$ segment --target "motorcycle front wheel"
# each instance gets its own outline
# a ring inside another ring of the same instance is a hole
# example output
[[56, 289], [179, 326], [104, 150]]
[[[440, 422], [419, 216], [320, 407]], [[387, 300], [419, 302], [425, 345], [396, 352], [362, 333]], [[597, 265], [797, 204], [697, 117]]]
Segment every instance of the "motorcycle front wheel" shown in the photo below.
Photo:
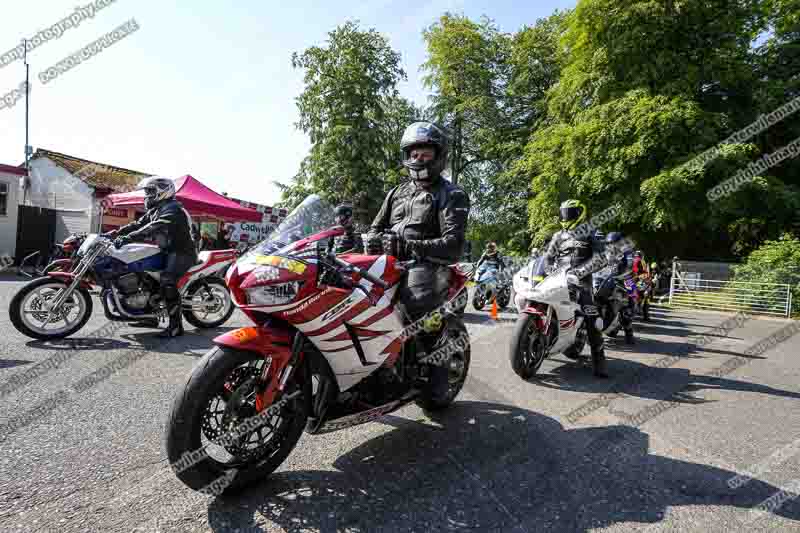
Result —
[[[184, 484], [196, 491], [207, 492], [216, 487], [215, 495], [233, 491], [269, 475], [280, 466], [296, 445], [303, 432], [308, 415], [301, 393], [266, 416], [255, 410], [255, 393], [256, 379], [262, 371], [266, 360], [258, 353], [235, 350], [225, 347], [214, 347], [196, 364], [183, 388], [178, 392], [168, 417], [165, 440], [167, 456], [176, 475]], [[284, 389], [284, 397], [303, 390], [303, 372], [299, 367]], [[248, 421], [257, 420], [256, 415], [262, 416], [263, 425], [238, 432]]]
[[535, 315], [524, 313], [517, 319], [512, 337], [509, 354], [510, 362], [513, 370], [520, 377], [526, 380], [534, 377], [541, 366], [546, 356], [546, 339], [540, 330]]
[[478, 311], [482, 310], [485, 305], [485, 301], [482, 295], [478, 292], [477, 288], [472, 300], [472, 305], [475, 310]]
[[40, 277], [23, 286], [12, 299], [9, 308], [9, 313], [12, 324], [21, 333], [32, 338], [42, 340], [49, 340], [65, 338], [80, 330], [88, 321], [92, 314], [93, 302], [88, 290], [78, 286], [54, 316], [49, 313], [48, 305], [64, 290], [69, 286], [66, 281], [49, 277]]
[[510, 289], [507, 288], [501, 291], [497, 298], [497, 304], [499, 309], [502, 310], [506, 308], [509, 304], [510, 300]]

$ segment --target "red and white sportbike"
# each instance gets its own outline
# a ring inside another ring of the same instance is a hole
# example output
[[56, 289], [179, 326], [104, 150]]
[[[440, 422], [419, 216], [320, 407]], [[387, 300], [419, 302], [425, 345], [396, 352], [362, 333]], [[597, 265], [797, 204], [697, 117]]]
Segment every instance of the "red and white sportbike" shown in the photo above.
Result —
[[[196, 364], [185, 385], [179, 390], [169, 416], [165, 438], [167, 455], [178, 478], [192, 489], [201, 490], [224, 478], [226, 488], [236, 488], [270, 474], [285, 460], [303, 433], [320, 434], [375, 420], [412, 402], [432, 411], [450, 406], [464, 384], [470, 363], [469, 339], [463, 321], [453, 313], [465, 300], [467, 275], [452, 264], [450, 282], [442, 276], [440, 288], [449, 298], [440, 308], [417, 321], [410, 322], [398, 301], [398, 289], [411, 262], [401, 263], [390, 255], [334, 254], [334, 238], [345, 231], [335, 224], [333, 209], [313, 194], [292, 212], [270, 236], [230, 267], [226, 280], [237, 306], [256, 324], [214, 338], [215, 346]], [[432, 363], [448, 367], [449, 389], [446, 397], [437, 401], [431, 397], [428, 376]], [[428, 342], [417, 342], [425, 335]]]
[[[114, 247], [113, 241], [99, 234], [89, 234], [79, 248], [71, 272], [51, 271], [23, 286], [12, 299], [9, 310], [11, 320], [16, 329], [27, 336], [43, 340], [64, 338], [80, 330], [90, 318], [94, 303], [88, 290], [99, 286], [101, 303], [107, 320], [133, 322], [148, 318], [166, 319], [166, 311], [160, 295], [160, 272], [165, 266], [165, 256], [157, 245], [138, 243], [127, 244], [118, 249]], [[178, 289], [182, 297], [184, 318], [197, 328], [213, 328], [225, 323], [235, 310], [229, 291], [220, 276], [236, 259], [235, 250], [200, 252], [198, 262], [178, 281]]]
[[514, 278], [515, 302], [520, 312], [512, 337], [509, 354], [511, 366], [515, 373], [523, 379], [529, 379], [535, 375], [546, 357], [560, 353], [572, 359], [580, 359], [587, 340], [586, 324], [578, 300], [577, 291], [571, 288], [567, 280], [567, 273], [563, 268], [548, 273], [545, 257], [539, 257], [517, 273]]

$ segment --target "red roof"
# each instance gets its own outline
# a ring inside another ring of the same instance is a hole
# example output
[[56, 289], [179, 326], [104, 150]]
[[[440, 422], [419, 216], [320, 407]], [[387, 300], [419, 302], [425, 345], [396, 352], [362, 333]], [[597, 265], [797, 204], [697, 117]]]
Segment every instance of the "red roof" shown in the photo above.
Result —
[[[261, 222], [263, 217], [262, 213], [252, 209], [242, 207], [235, 202], [215, 192], [194, 178], [189, 174], [175, 180], [176, 196], [190, 214], [215, 216], [221, 219], [232, 222], [246, 221], [251, 222]], [[144, 191], [133, 191], [132, 192], [115, 194], [105, 197], [111, 201], [113, 207], [123, 207], [140, 206], [144, 204]]]
[[20, 176], [26, 176], [26, 172], [25, 168], [22, 168], [14, 166], [2, 164], [0, 162], [0, 172], [12, 174]]

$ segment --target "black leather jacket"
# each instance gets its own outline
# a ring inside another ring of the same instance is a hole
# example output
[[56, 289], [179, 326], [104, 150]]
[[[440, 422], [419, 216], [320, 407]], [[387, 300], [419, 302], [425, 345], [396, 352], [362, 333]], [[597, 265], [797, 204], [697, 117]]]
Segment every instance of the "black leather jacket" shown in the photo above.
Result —
[[458, 261], [463, 253], [470, 202], [468, 195], [459, 187], [440, 177], [427, 189], [412, 180], [399, 185], [390, 191], [370, 228], [370, 234], [377, 235], [391, 229], [407, 241], [419, 241], [416, 247], [422, 257], [431, 257], [454, 262]]
[[175, 252], [196, 258], [196, 250], [191, 234], [191, 217], [177, 200], [172, 199], [161, 203], [147, 211], [140, 219], [134, 221], [118, 230], [117, 237], [126, 235], [133, 240], [144, 238], [154, 238], [160, 247], [166, 252]]
[[580, 235], [568, 230], [561, 230], [553, 236], [545, 252], [544, 256], [549, 267], [555, 264], [556, 268], [564, 269], [576, 274], [581, 281], [591, 280], [590, 275], [604, 268], [608, 263], [606, 256], [598, 249], [598, 245], [592, 235]]

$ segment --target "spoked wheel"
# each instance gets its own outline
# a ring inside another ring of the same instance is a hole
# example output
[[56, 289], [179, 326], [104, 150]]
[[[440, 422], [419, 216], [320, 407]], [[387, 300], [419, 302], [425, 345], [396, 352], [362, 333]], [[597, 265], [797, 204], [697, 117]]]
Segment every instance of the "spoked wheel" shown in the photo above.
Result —
[[48, 277], [43, 277], [26, 284], [13, 298], [9, 307], [9, 312], [12, 323], [19, 332], [29, 337], [42, 340], [47, 340], [64, 338], [80, 330], [90, 318], [93, 307], [92, 297], [85, 288], [77, 287], [59, 310], [53, 310], [52, 305], [55, 300], [68, 286], [65, 281]]
[[517, 321], [512, 338], [509, 355], [512, 368], [517, 375], [524, 379], [528, 379], [534, 376], [542, 364], [547, 354], [547, 341], [538, 326], [535, 316], [526, 313], [521, 315]]
[[265, 477], [278, 468], [295, 446], [303, 431], [307, 417], [302, 395], [302, 370], [298, 369], [275, 404], [258, 413], [255, 406], [255, 382], [265, 363], [264, 358], [255, 353], [216, 347], [208, 352], [195, 367], [187, 383], [174, 402], [167, 423], [166, 446], [167, 455], [178, 478], [190, 488], [201, 491], [225, 480], [218, 492], [237, 489], [255, 480]]
[[230, 318], [235, 309], [230, 293], [224, 281], [215, 277], [205, 279], [208, 289], [201, 283], [197, 283], [186, 294], [183, 313], [184, 317], [188, 322], [196, 327], [206, 329], [220, 326]]

